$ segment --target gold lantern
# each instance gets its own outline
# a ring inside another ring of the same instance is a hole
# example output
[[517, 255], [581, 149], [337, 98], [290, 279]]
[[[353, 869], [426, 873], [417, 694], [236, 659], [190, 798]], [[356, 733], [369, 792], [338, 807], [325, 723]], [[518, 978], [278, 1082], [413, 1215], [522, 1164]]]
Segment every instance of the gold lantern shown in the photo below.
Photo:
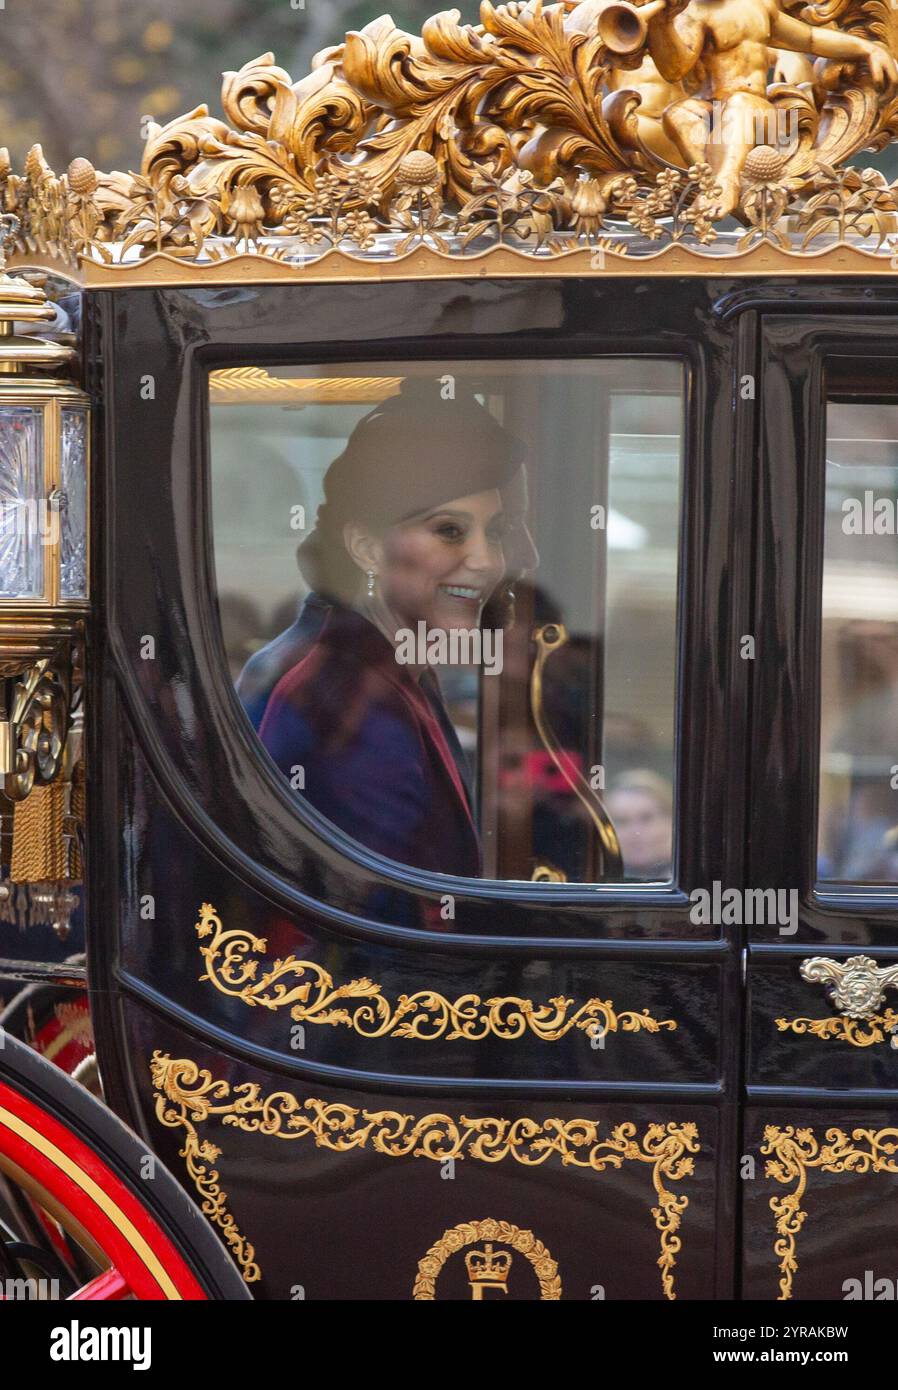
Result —
[[[64, 935], [74, 899], [69, 886], [81, 876], [78, 824], [83, 808], [80, 695], [81, 653], [88, 602], [88, 482], [89, 404], [86, 395], [60, 374], [75, 355], [68, 342], [29, 335], [28, 327], [55, 318], [43, 288], [8, 274], [0, 250], [0, 874], [0, 913], [28, 922], [51, 921]], [[16, 227], [15, 218], [0, 217], [2, 244]]]

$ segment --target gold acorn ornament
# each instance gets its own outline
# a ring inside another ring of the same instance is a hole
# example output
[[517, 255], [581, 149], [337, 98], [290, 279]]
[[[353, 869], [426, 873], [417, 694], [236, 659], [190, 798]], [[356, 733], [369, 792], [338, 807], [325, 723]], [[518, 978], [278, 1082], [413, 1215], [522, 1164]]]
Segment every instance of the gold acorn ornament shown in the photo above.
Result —
[[90, 161], [83, 157], [77, 157], [71, 161], [67, 173], [69, 189], [78, 196], [84, 198], [89, 196], [95, 192], [98, 186], [98, 179], [96, 171]]
[[764, 183], [773, 186], [780, 181], [788, 161], [788, 156], [771, 145], [760, 145], [751, 150], [746, 159], [743, 173], [747, 182], [754, 184]]
[[424, 151], [412, 151], [403, 156], [397, 169], [396, 182], [400, 188], [410, 188], [427, 189], [438, 185], [440, 177], [438, 162], [432, 154]]
[[786, 251], [791, 244], [787, 234], [775, 226], [790, 204], [791, 192], [782, 180], [790, 156], [772, 146], [765, 144], [756, 147], [749, 152], [743, 170], [743, 193], [740, 206], [745, 219], [750, 223], [749, 229], [738, 242], [736, 250], [744, 250], [761, 241], [770, 240]]
[[444, 224], [440, 167], [435, 157], [426, 151], [410, 151], [403, 156], [397, 167], [395, 182], [396, 191], [389, 205], [389, 216], [410, 233], [396, 245], [396, 253], [401, 255], [413, 245], [429, 240], [441, 251], [449, 253], [448, 243], [436, 230]]

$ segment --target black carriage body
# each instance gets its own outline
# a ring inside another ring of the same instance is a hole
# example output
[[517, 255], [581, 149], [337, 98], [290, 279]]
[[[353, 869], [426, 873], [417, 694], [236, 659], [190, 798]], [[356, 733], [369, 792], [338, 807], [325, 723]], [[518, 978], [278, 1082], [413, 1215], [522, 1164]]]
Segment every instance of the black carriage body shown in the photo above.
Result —
[[[96, 290], [86, 293], [87, 384], [98, 404], [93, 498], [95, 605], [90, 683], [89, 966], [97, 1041], [108, 1098], [203, 1202], [261, 1297], [408, 1299], [438, 1277], [440, 1297], [469, 1297], [467, 1280], [439, 1242], [465, 1223], [484, 1240], [501, 1221], [533, 1234], [556, 1264], [564, 1299], [776, 1298], [783, 1275], [771, 1200], [795, 1189], [765, 1174], [765, 1127], [886, 1126], [897, 1097], [892, 1052], [782, 1032], [775, 1019], [820, 1012], [820, 991], [800, 980], [800, 960], [822, 950], [890, 957], [898, 947], [898, 895], [816, 893], [814, 855], [824, 367], [829, 354], [898, 360], [898, 294], [854, 280], [578, 279], [540, 275], [515, 279]], [[207, 373], [231, 365], [453, 358], [662, 357], [681, 360], [687, 381], [678, 614], [677, 769], [678, 872], [673, 887], [451, 881], [456, 913], [448, 931], [424, 930], [422, 905], [440, 903], [448, 881], [380, 860], [298, 807], [255, 740], [229, 680], [218, 617], [211, 533]], [[430, 990], [446, 999], [603, 1000], [678, 1026], [611, 1033], [600, 1047], [584, 1028], [547, 1040], [525, 1026], [517, 1038], [371, 1036], [335, 1023], [294, 1030], [289, 1007], [263, 1007], [203, 979], [213, 919], [197, 934], [203, 904], [212, 904], [223, 928], [266, 940], [255, 979], [289, 955], [321, 965], [336, 985], [367, 978], [388, 1002]], [[898, 1199], [898, 1178], [821, 1174], [809, 1192], [792, 1297], [842, 1298], [842, 1280], [882, 1258], [880, 1224], [860, 1217], [834, 1231], [823, 1215], [828, 1194], [859, 1214]], [[795, 936], [693, 922], [690, 893], [717, 885], [798, 890], [801, 912]], [[551, 1278], [531, 1259], [512, 1296], [551, 1297]], [[366, 905], [382, 883], [403, 907], [393, 920], [372, 918]]]

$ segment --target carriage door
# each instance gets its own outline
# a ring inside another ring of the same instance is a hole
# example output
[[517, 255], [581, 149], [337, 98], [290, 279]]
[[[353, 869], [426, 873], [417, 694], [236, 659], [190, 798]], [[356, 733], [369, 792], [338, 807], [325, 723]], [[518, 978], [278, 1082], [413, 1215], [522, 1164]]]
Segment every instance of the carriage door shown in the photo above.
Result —
[[749, 878], [775, 909], [750, 928], [745, 1209], [745, 1297], [812, 1299], [895, 1297], [898, 1168], [895, 1102], [898, 1095], [898, 615], [898, 318], [878, 313], [869, 290], [845, 292], [845, 314], [817, 318], [796, 314], [769, 317], [762, 330], [760, 501], [758, 524]]
[[[740, 1017], [739, 926], [720, 914], [720, 890], [741, 875], [746, 663], [733, 656], [746, 619], [734, 614], [732, 395], [738, 372], [736, 341], [699, 280], [652, 286], [542, 276], [537, 279], [146, 289], [105, 292], [93, 315], [112, 401], [128, 401], [132, 383], [153, 372], [153, 399], [106, 413], [103, 547], [105, 662], [94, 692], [94, 764], [98, 769], [92, 974], [108, 1095], [201, 1200], [260, 1297], [504, 1300], [725, 1298], [733, 1293]], [[431, 637], [475, 626], [441, 618], [450, 602], [488, 599], [476, 653], [437, 649], [433, 680], [417, 686], [364, 613], [369, 588], [407, 618], [412, 666], [428, 667]], [[353, 523], [331, 521], [335, 461], [368, 445], [388, 419], [400, 445], [374, 455], [384, 486], [373, 499], [352, 493]], [[498, 503], [447, 434], [460, 410], [466, 429], [527, 460]], [[486, 496], [488, 546], [468, 551], [465, 531]], [[424, 394], [435, 418], [410, 431], [404, 404]], [[418, 779], [418, 747], [441, 750]]]

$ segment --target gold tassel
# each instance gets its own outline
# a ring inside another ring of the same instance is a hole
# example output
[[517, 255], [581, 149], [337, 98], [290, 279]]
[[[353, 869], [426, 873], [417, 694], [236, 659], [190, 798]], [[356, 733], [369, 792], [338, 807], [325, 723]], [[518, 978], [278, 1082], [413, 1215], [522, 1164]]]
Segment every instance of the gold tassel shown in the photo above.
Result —
[[72, 773], [69, 828], [71, 832], [69, 840], [69, 879], [76, 882], [81, 882], [83, 878], [83, 866], [79, 843], [79, 833], [84, 831], [86, 811], [86, 782], [84, 761], [82, 757], [75, 765]]
[[10, 879], [17, 883], [32, 883], [66, 879], [68, 875], [69, 857], [65, 831], [67, 784], [55, 781], [45, 786], [36, 786], [25, 799], [15, 804], [13, 824], [13, 841]]

